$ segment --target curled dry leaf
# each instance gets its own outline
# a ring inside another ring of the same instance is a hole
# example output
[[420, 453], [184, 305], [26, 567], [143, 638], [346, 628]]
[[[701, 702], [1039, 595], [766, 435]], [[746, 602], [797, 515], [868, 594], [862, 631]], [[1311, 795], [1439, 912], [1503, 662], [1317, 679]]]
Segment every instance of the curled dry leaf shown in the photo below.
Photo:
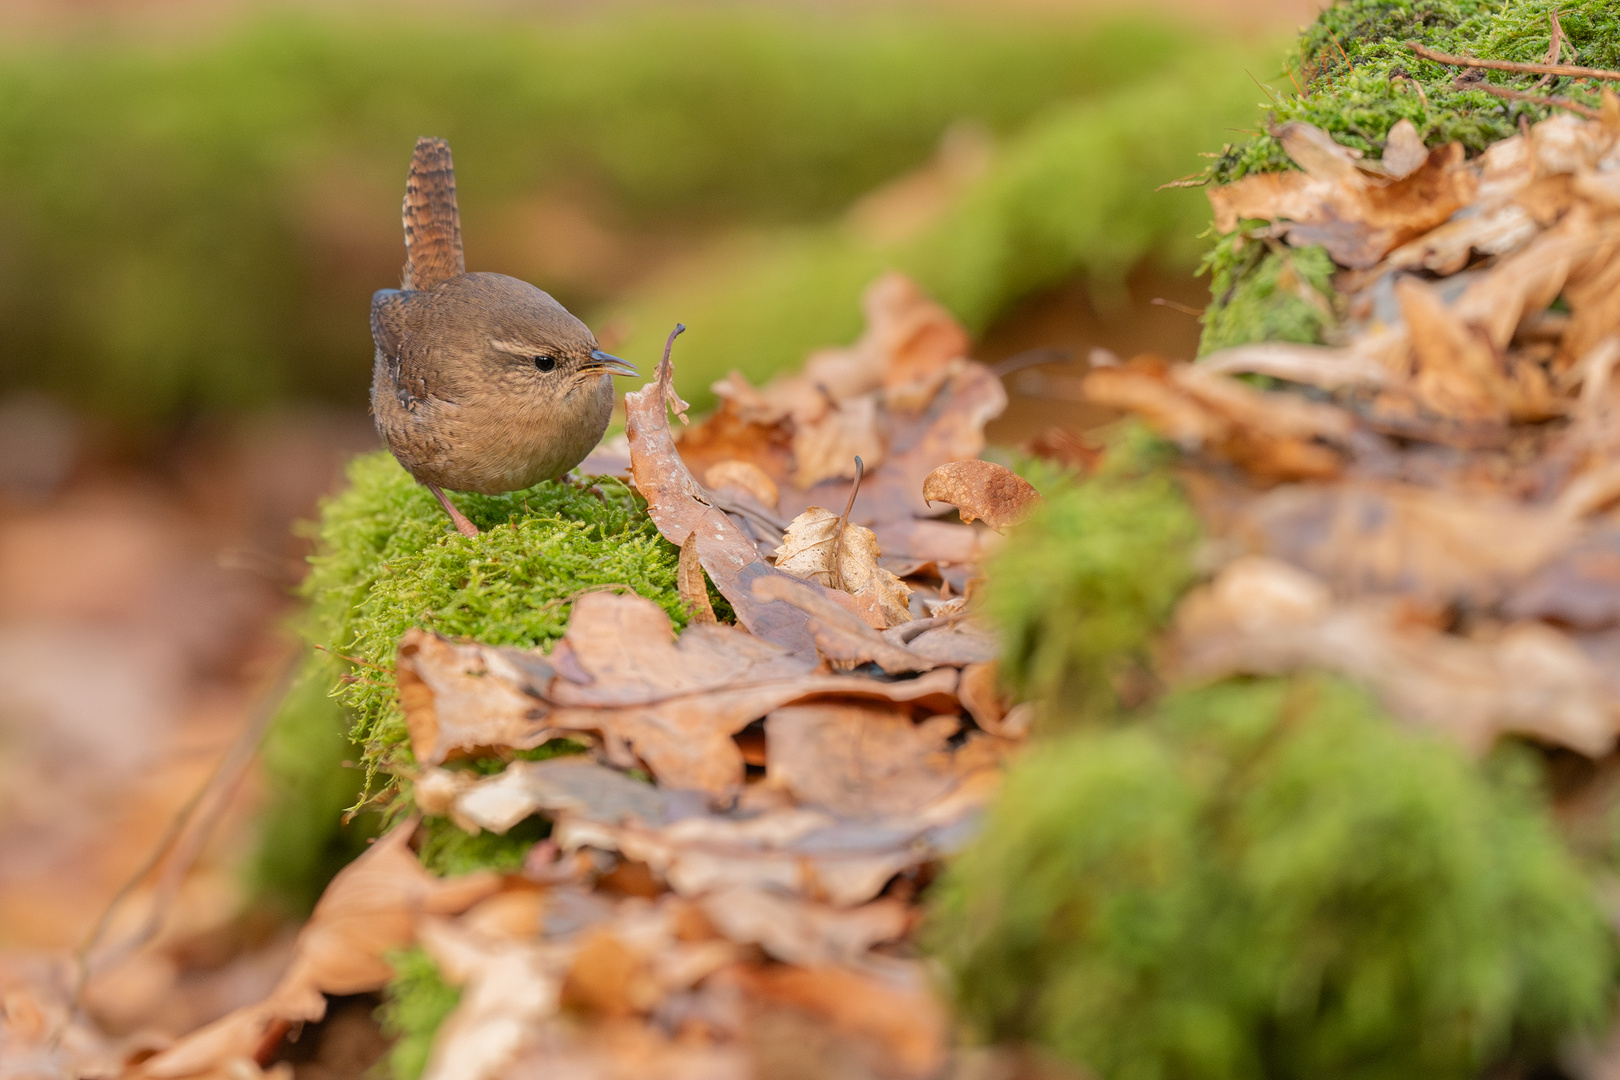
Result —
[[[823, 507], [812, 506], [791, 522], [776, 553], [776, 568], [788, 575], [850, 593], [870, 625], [883, 629], [911, 619], [908, 598], [912, 590], [897, 577], [877, 564], [882, 554], [873, 531], [846, 521]], [[842, 544], [838, 541], [842, 522]]]
[[1393, 248], [1443, 223], [1476, 196], [1479, 180], [1465, 161], [1460, 142], [1431, 150], [1422, 164], [1398, 180], [1370, 177], [1350, 154], [1324, 132], [1308, 123], [1283, 124], [1273, 132], [1303, 172], [1263, 173], [1208, 191], [1219, 231], [1233, 232], [1241, 220], [1254, 218], [1288, 222], [1288, 239], [1295, 245], [1322, 244], [1340, 265], [1358, 269], [1373, 267]]
[[936, 468], [924, 479], [923, 494], [926, 501], [947, 503], [957, 508], [964, 523], [983, 520], [992, 528], [999, 530], [1021, 522], [1040, 501], [1040, 496], [1031, 484], [1003, 465], [976, 459], [949, 463]]
[[785, 963], [816, 966], [855, 962], [874, 945], [900, 938], [908, 928], [912, 917], [904, 904], [894, 900], [879, 900], [853, 908], [838, 909], [746, 885], [720, 889], [698, 902], [711, 923], [727, 940], [739, 944], [757, 944], [772, 957]]
[[1309, 667], [1334, 671], [1371, 687], [1396, 714], [1448, 733], [1479, 752], [1488, 748], [1502, 732], [1525, 734], [1590, 755], [1605, 754], [1614, 744], [1620, 702], [1609, 691], [1602, 674], [1571, 639], [1543, 623], [1517, 623], [1495, 638], [1476, 640], [1447, 634], [1416, 618], [1402, 602], [1382, 599], [1335, 603], [1327, 587], [1309, 574], [1274, 560], [1251, 557], [1230, 564], [1211, 584], [1189, 594], [1176, 614], [1175, 649], [1182, 674], [1204, 680], [1235, 674], [1280, 674]]
[[1203, 448], [1234, 462], [1258, 478], [1269, 481], [1331, 478], [1343, 471], [1343, 457], [1324, 442], [1345, 440], [1354, 428], [1354, 418], [1333, 406], [1297, 399], [1285, 403], [1223, 375], [1188, 364], [1169, 366], [1149, 358], [1140, 358], [1128, 366], [1093, 370], [1084, 380], [1085, 395], [1095, 403], [1135, 412], [1158, 432], [1187, 449]]

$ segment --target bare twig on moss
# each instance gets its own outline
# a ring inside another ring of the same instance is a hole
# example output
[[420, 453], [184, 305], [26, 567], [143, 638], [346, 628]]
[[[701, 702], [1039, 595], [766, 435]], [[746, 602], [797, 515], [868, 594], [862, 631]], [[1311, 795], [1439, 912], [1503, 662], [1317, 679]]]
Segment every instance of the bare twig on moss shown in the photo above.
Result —
[[1524, 73], [1543, 74], [1581, 78], [1620, 81], [1620, 71], [1616, 71], [1570, 65], [1505, 61], [1456, 56], [1430, 49], [1415, 41], [1409, 41], [1406, 46], [1419, 57], [1446, 65]]
[[1589, 119], [1601, 119], [1601, 112], [1597, 109], [1563, 97], [1537, 95], [1496, 86], [1483, 82], [1469, 85], [1468, 89], [1479, 90], [1503, 99], [1550, 107], [1562, 108]]

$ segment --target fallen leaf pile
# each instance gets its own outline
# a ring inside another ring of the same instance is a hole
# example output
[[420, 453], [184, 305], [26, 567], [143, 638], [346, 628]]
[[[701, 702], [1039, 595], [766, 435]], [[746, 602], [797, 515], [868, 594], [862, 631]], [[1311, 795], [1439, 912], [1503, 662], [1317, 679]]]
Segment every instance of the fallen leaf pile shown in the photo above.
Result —
[[1186, 478], [1224, 568], [1184, 600], [1176, 618], [1174, 657], [1181, 676], [1198, 679], [1314, 667], [1338, 671], [1373, 687], [1395, 712], [1484, 748], [1502, 733], [1519, 733], [1595, 756], [1613, 746], [1620, 707], [1620, 406], [1620, 101], [1608, 93], [1599, 119], [1557, 115], [1465, 162], [1459, 145], [1424, 148], [1406, 121], [1391, 131], [1382, 163], [1363, 161], [1309, 125], [1287, 124], [1276, 133], [1302, 171], [1251, 177], [1211, 192], [1218, 226], [1253, 244], [1323, 244], [1338, 262], [1339, 321], [1332, 345], [1254, 344], [1177, 365], [1148, 357], [1091, 372], [1084, 385], [1090, 399], [1135, 413], [1189, 452]]
[[[435, 1036], [425, 1080], [478, 1080], [513, 1075], [724, 1078], [778, 1075], [796, 1055], [841, 1059], [862, 1075], [933, 1076], [948, 1057], [947, 1017], [926, 969], [908, 944], [920, 916], [914, 899], [941, 859], [964, 843], [1029, 726], [1029, 707], [1006, 699], [997, 681], [995, 640], [968, 601], [994, 530], [1013, 527], [1039, 497], [1006, 468], [977, 460], [984, 424], [1006, 402], [997, 378], [965, 356], [966, 334], [904, 278], [887, 277], [868, 296], [872, 327], [853, 349], [814, 357], [805, 372], [755, 390], [733, 375], [721, 411], [676, 442], [667, 413], [684, 414], [667, 351], [652, 384], [627, 396], [629, 472], [661, 534], [681, 548], [680, 585], [695, 617], [679, 636], [659, 605], [626, 591], [577, 596], [565, 636], [548, 653], [453, 640], [415, 629], [399, 643], [396, 676], [415, 763], [409, 786], [418, 813], [448, 818], [467, 833], [504, 833], [537, 813], [552, 825], [518, 873], [434, 878], [411, 851], [420, 818], [403, 821], [335, 879], [291, 948], [288, 966], [270, 995], [168, 1045], [88, 1040], [91, 1051], [66, 1052], [67, 1010], [8, 1004], [0, 1042], [58, 1047], [50, 1075], [79, 1071], [157, 1079], [258, 1075], [289, 1035], [326, 1014], [327, 996], [375, 991], [387, 983], [395, 950], [420, 945], [462, 996]], [[592, 753], [533, 761], [516, 755], [562, 736], [590, 745]], [[714, 618], [710, 582], [736, 613], [735, 625]], [[494, 757], [507, 763], [493, 775], [460, 762]], [[962, 523], [934, 520], [956, 506]]]

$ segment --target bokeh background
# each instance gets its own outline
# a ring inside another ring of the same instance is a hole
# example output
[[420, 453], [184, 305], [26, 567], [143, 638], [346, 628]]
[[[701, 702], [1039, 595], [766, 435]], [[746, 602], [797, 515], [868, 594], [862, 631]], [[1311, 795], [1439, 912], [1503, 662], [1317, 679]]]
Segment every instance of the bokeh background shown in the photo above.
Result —
[[[1194, 277], [1209, 213], [1199, 190], [1162, 189], [1258, 119], [1292, 31], [1315, 15], [1315, 0], [989, 0], [954, 3], [321, 3], [9, 1], [0, 5], [0, 947], [50, 948], [76, 943], [252, 713], [295, 645], [287, 629], [307, 543], [297, 528], [352, 454], [376, 446], [366, 413], [369, 294], [399, 277], [401, 184], [416, 135], [443, 135], [454, 148], [469, 265], [531, 279], [583, 316], [615, 351], [646, 366], [676, 318], [688, 324], [678, 379], [701, 408], [710, 382], [735, 367], [757, 379], [858, 332], [863, 285], [889, 267], [912, 273], [975, 333], [981, 360], [1042, 360], [1007, 376], [1013, 404], [990, 436], [1010, 446], [1049, 427], [1092, 423], [1068, 390], [1092, 348], [1191, 356], [1207, 286]], [[147, 990], [223, 1011], [252, 988], [208, 984], [206, 959], [277, 926], [244, 918], [242, 862], [264, 785], [249, 781], [220, 827], [176, 919], [194, 930], [184, 974], [146, 970]]]

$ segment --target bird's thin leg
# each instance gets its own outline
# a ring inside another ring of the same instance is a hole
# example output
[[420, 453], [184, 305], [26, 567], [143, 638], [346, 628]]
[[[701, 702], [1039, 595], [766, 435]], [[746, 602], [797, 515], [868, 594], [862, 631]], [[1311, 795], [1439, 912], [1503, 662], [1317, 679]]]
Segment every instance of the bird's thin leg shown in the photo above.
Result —
[[467, 537], [475, 537], [479, 535], [479, 529], [455, 507], [440, 488], [436, 485], [430, 483], [426, 485], [449, 515], [459, 533]]

